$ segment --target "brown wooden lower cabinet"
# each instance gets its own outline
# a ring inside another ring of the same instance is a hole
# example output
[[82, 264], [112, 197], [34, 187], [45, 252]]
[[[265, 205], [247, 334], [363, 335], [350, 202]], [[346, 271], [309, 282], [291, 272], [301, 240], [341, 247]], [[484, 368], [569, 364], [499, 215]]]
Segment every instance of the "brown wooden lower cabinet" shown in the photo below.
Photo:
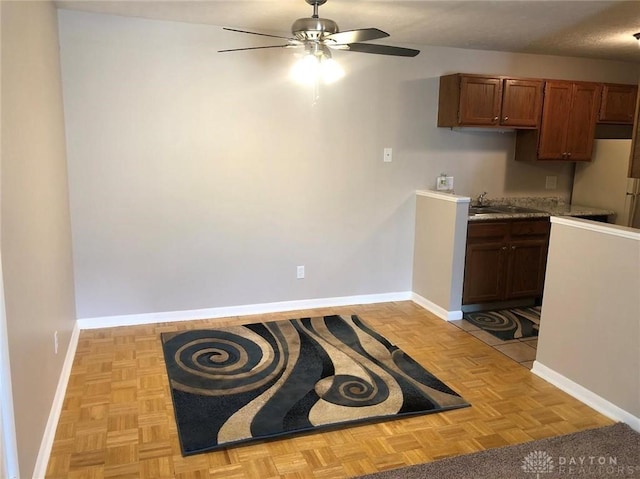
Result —
[[512, 299], [541, 297], [543, 290], [550, 225], [549, 219], [486, 221], [468, 224], [464, 283], [462, 304], [471, 304], [502, 301]]

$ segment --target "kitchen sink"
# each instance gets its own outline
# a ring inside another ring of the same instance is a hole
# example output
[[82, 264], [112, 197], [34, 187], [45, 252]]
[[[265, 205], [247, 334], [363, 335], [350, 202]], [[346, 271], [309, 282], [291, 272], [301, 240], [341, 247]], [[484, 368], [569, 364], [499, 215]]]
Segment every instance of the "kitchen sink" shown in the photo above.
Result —
[[501, 205], [499, 206], [493, 206], [492, 208], [499, 211], [503, 212], [512, 213], [539, 213], [544, 211], [535, 209], [517, 206], [507, 205]]
[[503, 212], [491, 207], [479, 207], [471, 206], [473, 207], [469, 207], [469, 215], [477, 216], [481, 215], [498, 214], [503, 213]]
[[469, 215], [474, 216], [505, 214], [530, 213], [542, 213], [542, 211], [530, 208], [508, 205], [488, 205], [486, 206], [473, 206], [469, 207]]

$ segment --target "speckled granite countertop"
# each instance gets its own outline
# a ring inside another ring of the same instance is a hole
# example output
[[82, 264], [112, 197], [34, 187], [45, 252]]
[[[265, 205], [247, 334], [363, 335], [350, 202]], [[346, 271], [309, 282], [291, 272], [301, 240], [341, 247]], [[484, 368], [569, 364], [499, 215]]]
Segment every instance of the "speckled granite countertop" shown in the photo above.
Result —
[[557, 198], [535, 197], [492, 198], [486, 203], [490, 206], [505, 206], [510, 205], [533, 209], [539, 211], [531, 212], [514, 212], [484, 213], [480, 215], [469, 214], [469, 221], [483, 221], [501, 219], [512, 219], [543, 218], [553, 216], [572, 216], [576, 217], [595, 216], [607, 216], [615, 214], [615, 211], [591, 207], [573, 204], [566, 204], [561, 200]]

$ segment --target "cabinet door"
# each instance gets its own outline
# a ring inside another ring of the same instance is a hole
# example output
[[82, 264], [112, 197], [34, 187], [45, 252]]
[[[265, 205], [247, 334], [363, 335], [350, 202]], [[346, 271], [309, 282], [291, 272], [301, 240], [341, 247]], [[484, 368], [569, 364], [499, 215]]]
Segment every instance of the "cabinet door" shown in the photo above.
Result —
[[490, 126], [497, 125], [500, 113], [501, 91], [501, 81], [499, 78], [472, 76], [463, 76], [461, 78], [460, 90], [459, 124], [469, 126]]
[[545, 93], [542, 116], [538, 149], [538, 159], [545, 160], [566, 159], [566, 137], [569, 120], [569, 110], [571, 106], [572, 86], [572, 82], [556, 81], [547, 81], [545, 87]]
[[509, 247], [509, 258], [507, 267], [506, 298], [511, 299], [529, 297], [537, 297], [542, 295], [543, 291], [547, 252], [547, 240], [525, 240], [523, 241], [512, 241]]
[[572, 101], [569, 113], [569, 119], [567, 133], [566, 145], [567, 159], [573, 161], [591, 161], [597, 114], [599, 105], [600, 93], [600, 85], [587, 83], [576, 83], [573, 87]]
[[626, 85], [604, 84], [602, 90], [602, 96], [599, 114], [598, 121], [604, 123], [633, 124], [637, 93], [639, 88], [635, 85]]
[[500, 300], [504, 295], [505, 273], [507, 248], [505, 242], [508, 237], [510, 226], [508, 222], [483, 222], [468, 225], [467, 234], [467, 242], [463, 288], [463, 304], [469, 304]]
[[465, 270], [462, 304], [472, 304], [499, 300], [503, 298], [504, 294], [505, 270], [505, 256], [508, 248], [502, 243], [481, 243], [479, 244], [469, 244], [466, 251]]
[[540, 124], [542, 106], [543, 80], [527, 80], [505, 79], [503, 85], [503, 91], [502, 108], [500, 122], [503, 126], [528, 128], [538, 128]]

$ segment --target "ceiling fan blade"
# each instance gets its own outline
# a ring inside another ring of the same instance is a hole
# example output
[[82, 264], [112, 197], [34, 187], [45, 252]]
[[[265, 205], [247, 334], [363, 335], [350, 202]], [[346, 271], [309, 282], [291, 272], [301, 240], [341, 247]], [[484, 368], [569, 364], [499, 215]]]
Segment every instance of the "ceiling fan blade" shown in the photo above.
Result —
[[396, 56], [413, 57], [417, 56], [421, 51], [417, 50], [405, 48], [392, 46], [374, 44], [358, 43], [352, 43], [348, 45], [350, 51], [366, 53], [389, 55]]
[[224, 27], [223, 26], [223, 30], [231, 31], [236, 32], [249, 34], [263, 36], [276, 38], [291, 39], [288, 37], [280, 36], [268, 34], [254, 32]]
[[334, 41], [339, 44], [345, 44], [372, 40], [389, 37], [389, 34], [376, 28], [366, 28], [362, 29], [349, 30], [332, 34], [325, 37], [327, 39]]
[[251, 47], [243, 48], [231, 49], [219, 50], [218, 53], [227, 52], [241, 51], [248, 50], [267, 49], [272, 48], [285, 48], [291, 46], [289, 43], [285, 45], [261, 46], [257, 47]]

